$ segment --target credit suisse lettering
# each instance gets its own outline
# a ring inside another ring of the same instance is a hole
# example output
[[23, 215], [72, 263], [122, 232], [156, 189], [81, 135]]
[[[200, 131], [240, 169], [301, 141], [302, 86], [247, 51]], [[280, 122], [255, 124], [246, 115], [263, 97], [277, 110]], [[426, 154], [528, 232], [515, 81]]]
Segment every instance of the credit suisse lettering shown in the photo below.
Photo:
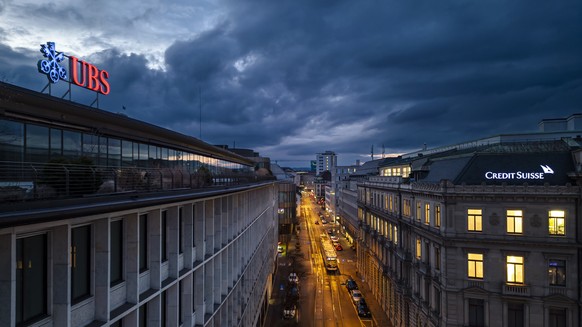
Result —
[[109, 73], [105, 70], [100, 70], [95, 66], [89, 63], [82, 61], [75, 57], [69, 55], [70, 63], [70, 69], [72, 81], [76, 85], [87, 88], [94, 91], [99, 92], [105, 95], [109, 94], [110, 90], [110, 86], [107, 80], [109, 77]]
[[530, 173], [525, 173], [523, 172], [520, 171], [516, 172], [506, 173], [490, 172], [486, 172], [485, 174], [485, 178], [488, 179], [496, 179], [500, 180], [515, 179], [544, 179], [544, 173], [540, 172]]

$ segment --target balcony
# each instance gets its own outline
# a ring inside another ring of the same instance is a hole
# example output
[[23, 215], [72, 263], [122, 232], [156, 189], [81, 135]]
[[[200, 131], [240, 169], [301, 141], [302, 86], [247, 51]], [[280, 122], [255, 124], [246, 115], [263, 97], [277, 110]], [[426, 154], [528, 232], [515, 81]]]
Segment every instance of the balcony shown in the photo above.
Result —
[[566, 287], [554, 286], [550, 286], [548, 290], [548, 295], [559, 294], [567, 297], [568, 295], [568, 290]]
[[468, 280], [466, 283], [466, 287], [469, 288], [474, 287], [482, 289], [486, 288], [484, 286], [484, 281], [480, 280]]
[[510, 284], [506, 284], [504, 283], [502, 287], [502, 294], [505, 295], [526, 296], [530, 296], [530, 287], [525, 285]]

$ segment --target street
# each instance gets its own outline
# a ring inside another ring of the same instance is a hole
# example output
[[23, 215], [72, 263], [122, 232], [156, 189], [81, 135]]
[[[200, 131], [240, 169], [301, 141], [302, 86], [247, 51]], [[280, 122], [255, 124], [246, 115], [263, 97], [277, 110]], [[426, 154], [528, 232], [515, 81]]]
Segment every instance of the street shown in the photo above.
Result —
[[[340, 226], [330, 223], [322, 224], [319, 215], [319, 206], [310, 198], [306, 196], [302, 198], [301, 205], [298, 209], [299, 230], [291, 239], [284, 252], [279, 254], [277, 272], [275, 279], [275, 287], [271, 297], [266, 326], [302, 326], [327, 327], [372, 326], [385, 326], [387, 319], [372, 296], [368, 294], [356, 274], [356, 253], [344, 236], [339, 233]], [[327, 235], [330, 229], [333, 234], [339, 236], [339, 243], [344, 250], [336, 251], [338, 262], [338, 270], [334, 272], [328, 272], [325, 267], [321, 249], [321, 235]], [[299, 300], [297, 304], [297, 313], [293, 319], [283, 319], [282, 311], [288, 285], [287, 278], [291, 272], [295, 272], [299, 277]], [[362, 292], [371, 312], [371, 317], [359, 317], [354, 303], [345, 283], [348, 278], [354, 278]], [[381, 317], [381, 325], [375, 322], [376, 317]]]

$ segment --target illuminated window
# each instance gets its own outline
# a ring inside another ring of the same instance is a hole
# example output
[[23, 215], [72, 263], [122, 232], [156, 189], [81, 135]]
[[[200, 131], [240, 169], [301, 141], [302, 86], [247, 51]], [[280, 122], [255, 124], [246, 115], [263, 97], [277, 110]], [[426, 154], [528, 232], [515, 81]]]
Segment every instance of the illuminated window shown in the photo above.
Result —
[[511, 283], [524, 284], [524, 258], [521, 256], [507, 256], [507, 282]]
[[549, 213], [549, 225], [548, 223], [549, 230], [549, 234], [552, 235], [557, 235], [564, 236], [565, 234], [565, 212], [562, 210], [550, 210]]
[[468, 253], [468, 277], [471, 278], [483, 279], [483, 254], [472, 253]]
[[394, 244], [398, 244], [398, 230], [397, 226], [394, 226], [393, 236], [394, 240]]
[[468, 209], [468, 218], [467, 222], [468, 226], [468, 231], [479, 232], [483, 231], [482, 230], [482, 210], [480, 209]]
[[435, 227], [440, 227], [441, 223], [441, 213], [440, 206], [438, 205], [436, 206], [435, 207]]
[[410, 217], [411, 215], [411, 200], [409, 199], [404, 199], [403, 204], [403, 212], [404, 216]]
[[425, 205], [425, 224], [428, 225], [430, 224], [430, 205], [431, 204], [427, 203]]
[[522, 234], [523, 232], [523, 215], [522, 210], [507, 210], [507, 233], [516, 234]]
[[421, 207], [421, 203], [422, 202], [418, 201], [416, 203], [416, 220], [419, 221], [421, 220], [421, 216], [422, 212]]
[[549, 259], [549, 264], [548, 270], [549, 284], [552, 286], [566, 286], [566, 264], [564, 260], [559, 260]]
[[420, 238], [416, 238], [416, 258], [419, 259], [421, 258], [422, 252], [422, 247], [421, 240]]

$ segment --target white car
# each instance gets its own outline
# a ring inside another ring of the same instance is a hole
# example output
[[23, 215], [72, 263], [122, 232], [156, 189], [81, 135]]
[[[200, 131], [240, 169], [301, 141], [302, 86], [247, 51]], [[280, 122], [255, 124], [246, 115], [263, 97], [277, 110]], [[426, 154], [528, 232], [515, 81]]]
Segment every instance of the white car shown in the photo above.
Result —
[[339, 237], [337, 235], [334, 235], [330, 236], [330, 238], [332, 241], [333, 242], [339, 242]]
[[356, 303], [362, 299], [362, 294], [360, 290], [356, 289], [355, 289], [351, 291], [352, 299], [354, 303]]

